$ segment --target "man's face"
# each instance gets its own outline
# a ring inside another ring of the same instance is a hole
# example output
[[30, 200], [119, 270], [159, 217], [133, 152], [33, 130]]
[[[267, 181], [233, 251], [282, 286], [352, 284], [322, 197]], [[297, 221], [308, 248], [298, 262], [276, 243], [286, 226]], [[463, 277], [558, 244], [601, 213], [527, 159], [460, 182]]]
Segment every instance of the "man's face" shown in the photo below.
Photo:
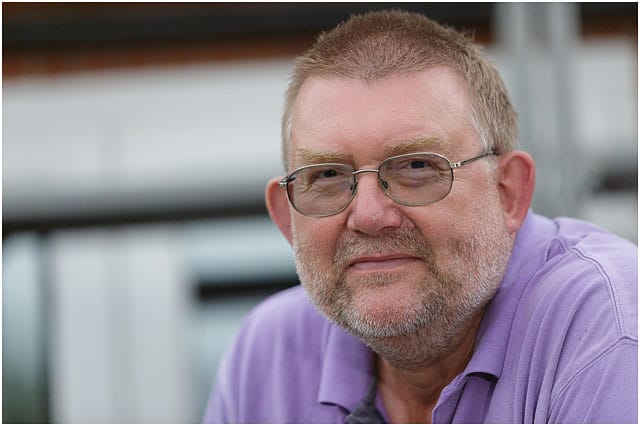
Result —
[[[498, 189], [488, 163], [492, 156], [455, 170], [453, 189], [446, 198], [429, 206], [409, 207], [399, 205], [384, 194], [374, 173], [358, 174], [358, 193], [349, 206], [337, 215], [321, 218], [306, 217], [291, 209], [293, 243], [299, 276], [311, 299], [327, 317], [365, 340], [427, 332], [428, 344], [444, 346], [495, 292], [508, 261], [513, 239], [504, 225]], [[292, 116], [290, 170], [304, 165], [323, 162], [347, 163], [358, 169], [374, 169], [389, 155], [423, 151], [440, 153], [455, 162], [479, 155], [482, 150], [478, 135], [471, 123], [470, 97], [462, 80], [448, 68], [438, 67], [426, 71], [367, 82], [358, 79], [310, 78], [301, 88]]]

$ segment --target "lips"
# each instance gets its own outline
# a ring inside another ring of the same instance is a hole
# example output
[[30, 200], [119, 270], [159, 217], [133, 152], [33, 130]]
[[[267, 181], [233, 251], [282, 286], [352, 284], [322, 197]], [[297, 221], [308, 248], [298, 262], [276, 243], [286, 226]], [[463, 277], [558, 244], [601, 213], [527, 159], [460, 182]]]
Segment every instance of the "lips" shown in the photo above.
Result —
[[367, 271], [380, 271], [398, 268], [419, 260], [416, 256], [408, 254], [389, 254], [387, 255], [381, 255], [363, 256], [353, 259], [349, 264], [349, 268], [356, 270]]

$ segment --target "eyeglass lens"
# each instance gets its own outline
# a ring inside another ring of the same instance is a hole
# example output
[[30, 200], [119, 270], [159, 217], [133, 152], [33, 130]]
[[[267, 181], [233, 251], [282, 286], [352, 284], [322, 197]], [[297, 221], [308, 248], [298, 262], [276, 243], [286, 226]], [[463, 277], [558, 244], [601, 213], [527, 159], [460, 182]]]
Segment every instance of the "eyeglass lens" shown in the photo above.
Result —
[[[427, 205], [445, 198], [452, 186], [453, 173], [447, 158], [434, 154], [408, 154], [389, 158], [381, 163], [378, 170], [378, 175], [383, 191], [399, 204], [410, 206]], [[303, 214], [311, 216], [326, 216], [340, 212], [348, 205], [355, 195], [357, 184], [357, 177], [353, 168], [347, 165], [334, 163], [305, 166], [290, 174], [287, 185], [288, 196], [293, 206]]]

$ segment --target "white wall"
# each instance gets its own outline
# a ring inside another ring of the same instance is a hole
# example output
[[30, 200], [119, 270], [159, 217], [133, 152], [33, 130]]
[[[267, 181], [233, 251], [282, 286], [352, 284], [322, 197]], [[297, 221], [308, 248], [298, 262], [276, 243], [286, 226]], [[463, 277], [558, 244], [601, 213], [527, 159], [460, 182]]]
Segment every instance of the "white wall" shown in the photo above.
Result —
[[291, 61], [283, 60], [140, 70], [41, 78], [28, 78], [5, 81], [3, 89], [3, 197], [5, 218], [26, 217], [33, 218], [77, 212], [144, 210], [180, 203], [188, 205], [221, 205], [262, 196], [264, 182], [273, 175], [280, 173], [279, 120], [283, 93]]

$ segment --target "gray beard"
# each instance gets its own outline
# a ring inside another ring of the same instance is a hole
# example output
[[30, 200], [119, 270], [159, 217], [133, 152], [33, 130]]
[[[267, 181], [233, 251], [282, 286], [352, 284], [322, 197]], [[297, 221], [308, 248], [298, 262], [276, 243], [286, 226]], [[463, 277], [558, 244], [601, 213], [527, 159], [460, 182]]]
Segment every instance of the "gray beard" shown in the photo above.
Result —
[[[441, 357], [456, 347], [465, 327], [473, 317], [481, 312], [497, 290], [504, 274], [512, 248], [513, 240], [505, 229], [496, 236], [495, 224], [486, 226], [466, 240], [453, 240], [453, 249], [443, 254], [450, 261], [443, 263], [424, 237], [415, 230], [396, 230], [393, 234], [371, 237], [346, 232], [339, 241], [333, 261], [333, 270], [325, 272], [316, 260], [313, 242], [303, 243], [294, 238], [294, 247], [297, 270], [302, 283], [314, 304], [328, 319], [359, 338], [373, 350], [394, 365], [407, 368], [427, 364]], [[359, 279], [356, 285], [350, 281], [347, 272], [349, 261], [361, 255], [396, 251], [412, 253], [422, 260], [425, 267], [424, 283], [415, 296], [415, 303], [403, 312], [384, 319], [368, 317], [354, 307], [353, 285], [376, 287], [391, 285], [399, 279], [399, 274], [381, 274]], [[444, 263], [455, 267], [441, 267]]]

